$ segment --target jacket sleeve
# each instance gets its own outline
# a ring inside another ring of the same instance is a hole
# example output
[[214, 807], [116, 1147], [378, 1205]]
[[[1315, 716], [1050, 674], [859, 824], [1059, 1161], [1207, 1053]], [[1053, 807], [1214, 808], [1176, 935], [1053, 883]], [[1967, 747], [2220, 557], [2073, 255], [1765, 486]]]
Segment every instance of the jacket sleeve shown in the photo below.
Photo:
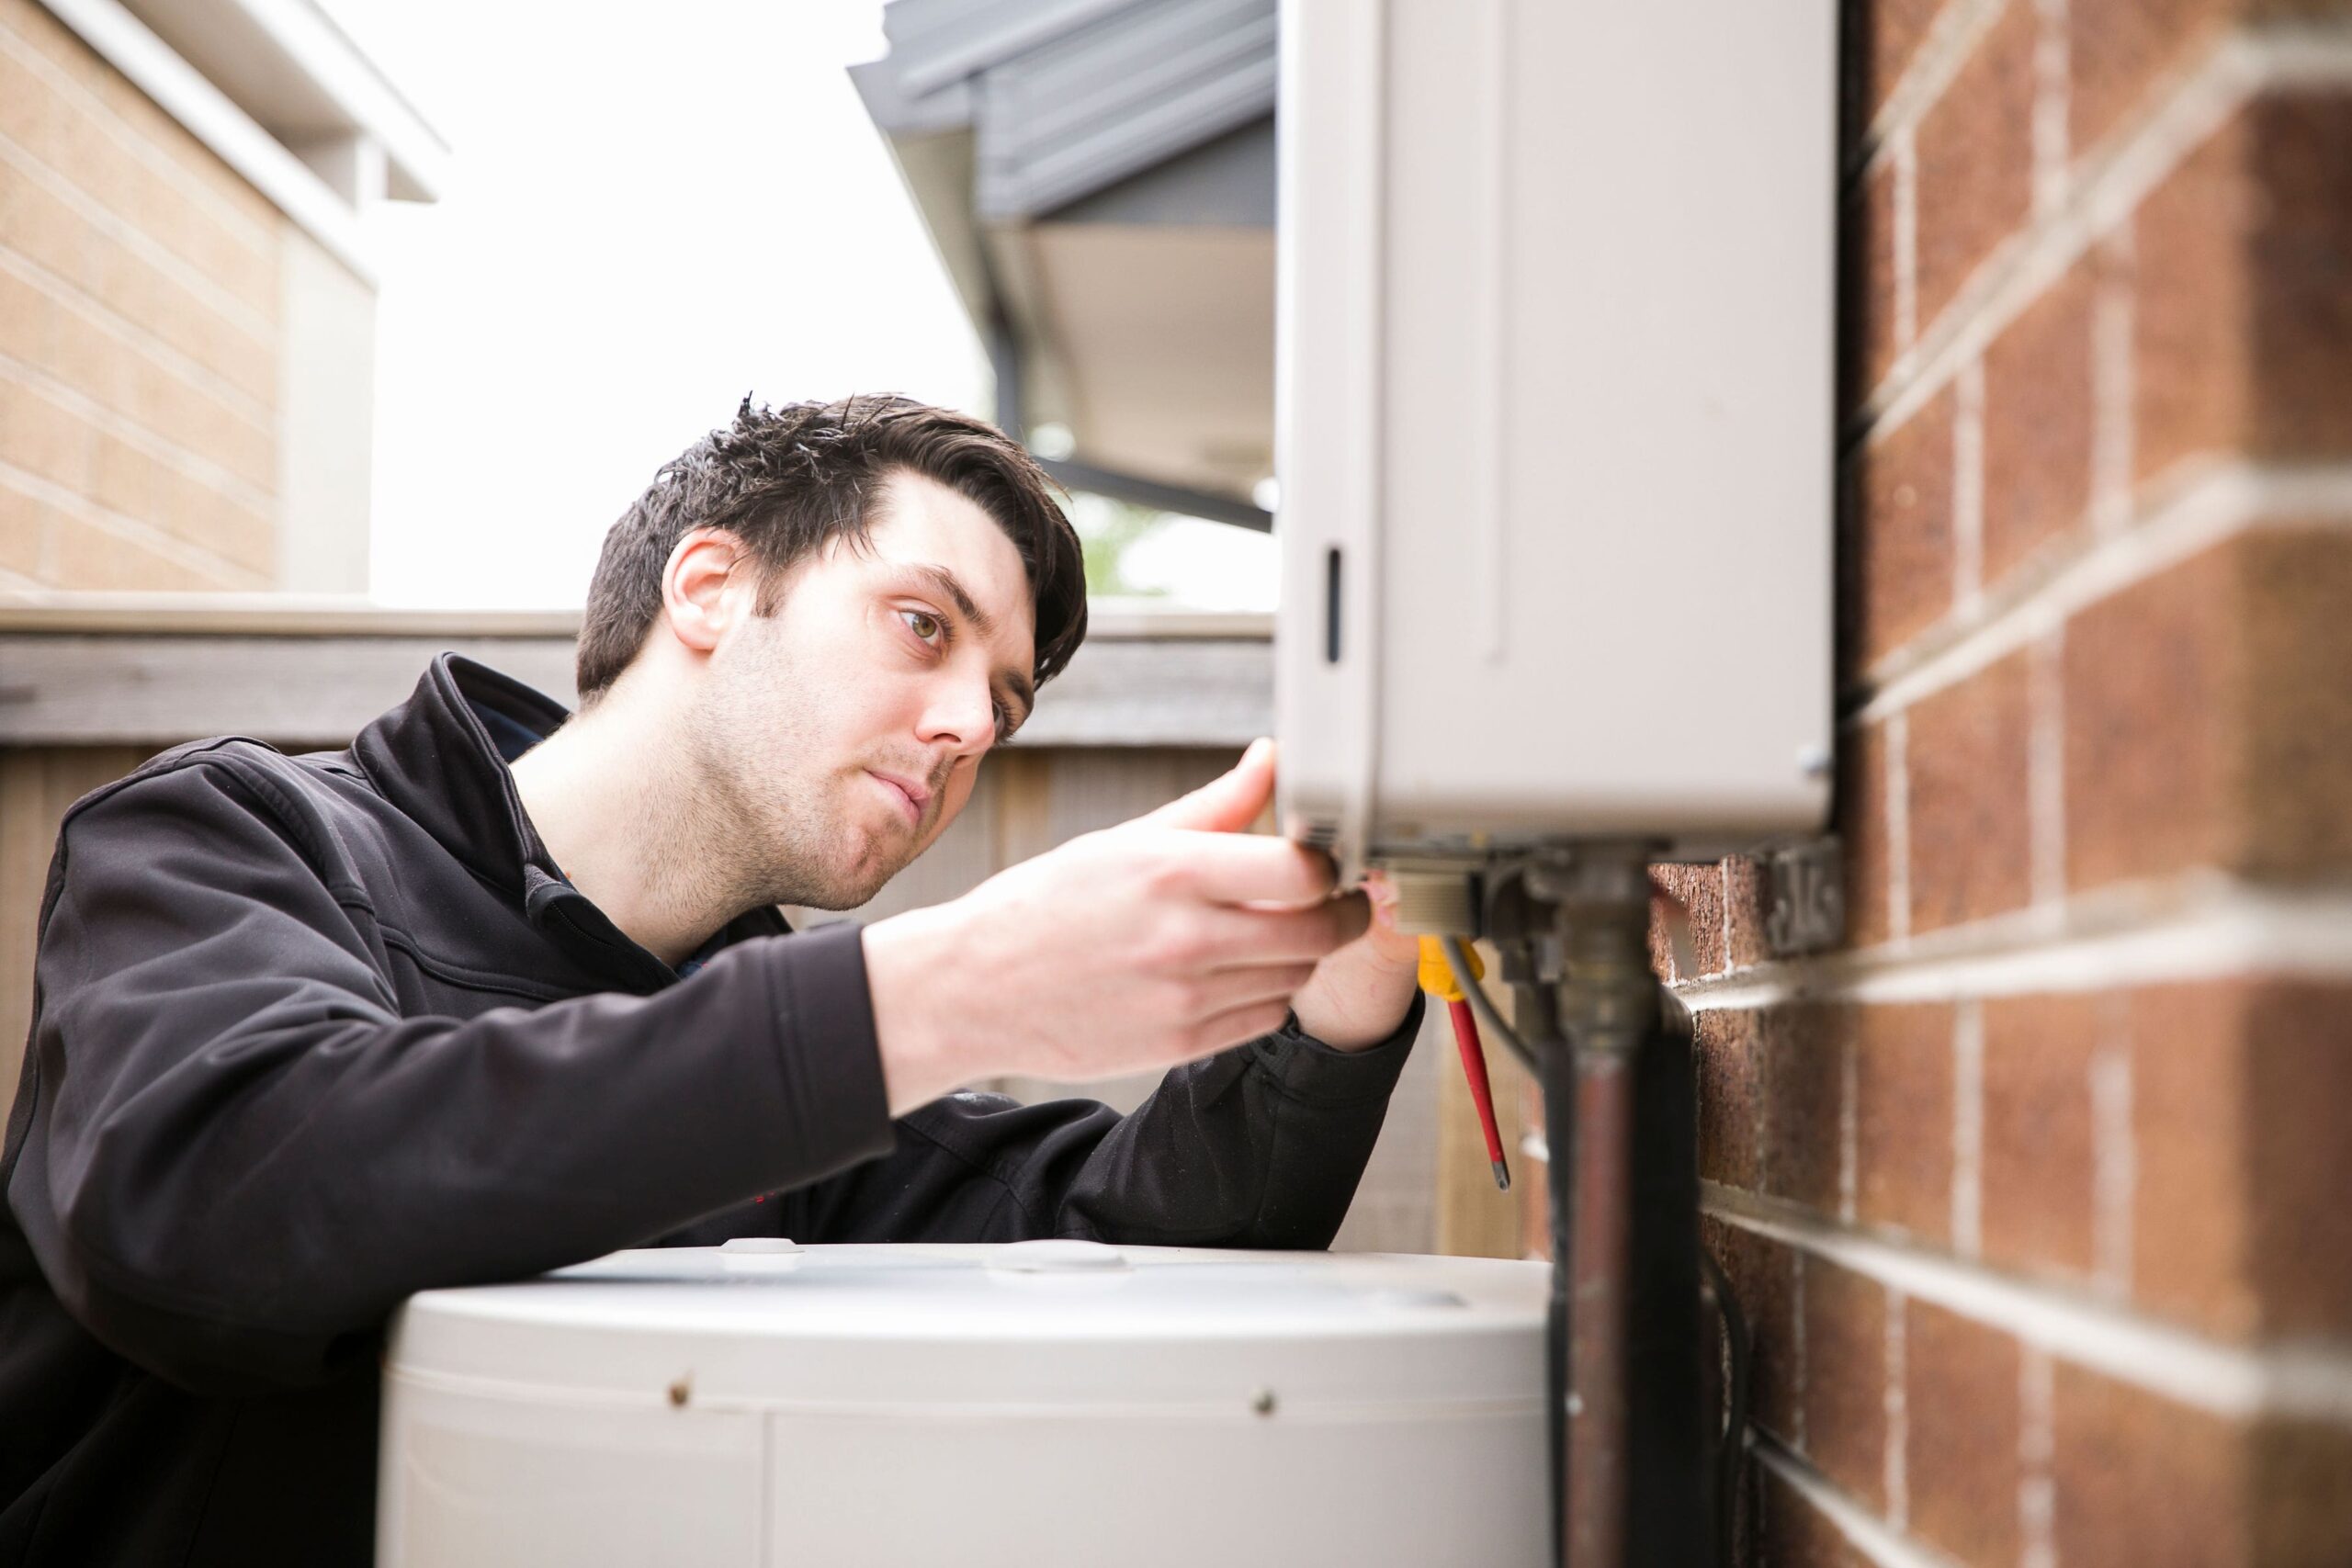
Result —
[[397, 1016], [357, 889], [334, 886], [250, 782], [222, 765], [195, 763], [136, 778], [70, 816], [51, 873], [37, 961], [35, 1030], [6, 1172], [8, 1203], [62, 1303], [92, 1334], [122, 1355], [199, 1393], [312, 1382], [367, 1353], [390, 1310], [414, 1290], [521, 1277], [624, 1247], [754, 1192], [802, 1185], [892, 1147], [885, 1093], [855, 932], [756, 941], [728, 950], [691, 978], [650, 997], [599, 995], [460, 1019]]
[[1008, 1240], [1069, 1236], [1134, 1244], [1324, 1249], [1345, 1217], [1423, 1015], [1423, 998], [1417, 992], [1403, 1021], [1387, 1039], [1360, 1050], [1340, 1051], [1288, 1025], [1238, 1047], [1170, 1071], [1140, 1107], [1124, 1117], [1100, 1103], [1077, 1100], [1023, 1105], [1000, 1095], [957, 1093], [899, 1120], [892, 1156], [844, 1174], [808, 1194], [805, 1239], [822, 1241]]

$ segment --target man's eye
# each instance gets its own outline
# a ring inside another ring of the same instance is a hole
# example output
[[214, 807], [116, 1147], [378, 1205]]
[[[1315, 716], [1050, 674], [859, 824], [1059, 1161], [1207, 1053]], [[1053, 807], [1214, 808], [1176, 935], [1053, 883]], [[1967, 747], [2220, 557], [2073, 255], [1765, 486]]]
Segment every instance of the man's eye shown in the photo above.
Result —
[[915, 610], [901, 610], [899, 613], [910, 627], [921, 640], [930, 643], [945, 631], [943, 623], [935, 616], [925, 612]]

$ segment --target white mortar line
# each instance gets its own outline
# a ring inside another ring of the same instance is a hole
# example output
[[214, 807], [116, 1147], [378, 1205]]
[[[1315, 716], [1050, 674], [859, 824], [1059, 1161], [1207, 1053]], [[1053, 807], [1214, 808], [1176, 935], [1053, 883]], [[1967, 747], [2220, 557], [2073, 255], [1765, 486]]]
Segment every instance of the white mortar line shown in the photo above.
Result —
[[2107, 236], [2105, 264], [2095, 284], [2092, 358], [2093, 392], [2092, 520], [2096, 533], [2111, 536], [2127, 526], [2132, 513], [2136, 439], [2136, 225], [2128, 218]]
[[2018, 1511], [2021, 1546], [2019, 1568], [2057, 1568], [2054, 1535], [2055, 1487], [2052, 1468], [2054, 1456], [2054, 1362], [2043, 1349], [2021, 1345], [2018, 1391], [2019, 1411]]
[[1982, 354], [1985, 345], [2065, 272], [2106, 229], [2128, 216], [2194, 149], [2211, 137], [2263, 84], [2261, 58], [2245, 38], [2222, 40], [2115, 152], [2087, 159], [2070, 187], [2068, 200], [2046, 220], [2005, 240], [1964, 282], [1912, 364], [1907, 380], [1891, 372], [1855, 412], [1855, 424], [1870, 426], [1871, 439], [1883, 439], [1939, 392], [1961, 364]]
[[1838, 998], [1868, 1001], [1930, 1001], [2030, 994], [2103, 991], [2132, 985], [2258, 976], [2352, 979], [2352, 891], [2282, 891], [2207, 874], [2150, 888], [2130, 887], [2078, 896], [2064, 907], [2057, 934], [2030, 910], [1939, 931], [1928, 941], [1751, 968], [1733, 976], [1675, 987], [1677, 995], [1692, 1011], [1758, 1008], [1795, 999]]
[[2129, 125], [2081, 162], [2064, 204], [2049, 220], [2005, 243], [1979, 267], [1942, 314], [1943, 329], [1923, 344], [1917, 356], [1898, 367], [1865, 399], [1853, 422], [1874, 441], [1891, 434], [2053, 282], [2102, 234], [2122, 222], [2188, 155], [2222, 128], [2248, 99], [2271, 87], [2337, 86], [2352, 82], [2352, 41], [2341, 28], [2317, 26], [2267, 26], [2226, 35], [2200, 62], [2180, 74], [2177, 88], [2136, 124]]
[[2070, 154], [2069, 41], [2066, 0], [2036, 0], [2038, 27], [2034, 51], [2035, 94], [2031, 113], [2033, 209], [2037, 220], [2046, 220], [2063, 206], [2067, 187]]
[[0, 136], [0, 161], [14, 165], [26, 178], [74, 211], [82, 222], [113, 240], [255, 344], [267, 348], [274, 334], [274, 322], [127, 218], [104, 204], [67, 175], [12, 141]]
[[1885, 726], [1883, 751], [1888, 858], [1888, 927], [1891, 939], [1897, 942], [1907, 941], [1910, 933], [1910, 870], [1908, 822], [1907, 712], [1895, 710]]
[[1984, 369], [1980, 358], [1962, 367], [1955, 386], [1952, 472], [1953, 602], [1955, 614], [1964, 621], [1979, 615], [1984, 587]]
[[1883, 1455], [1883, 1483], [1886, 1496], [1886, 1519], [1898, 1533], [1908, 1529], [1905, 1297], [1902, 1290], [1891, 1288], [1886, 1292], [1885, 1314], [1886, 1324], [1883, 1404], [1886, 1427]]
[[1981, 1002], [1965, 1000], [1954, 1009], [1953, 1046], [1954, 1118], [1951, 1227], [1952, 1250], [1962, 1258], [1975, 1258], [1981, 1251], [1983, 1140], [1984, 1133], [1984, 1019]]
[[2007, 0], [1968, 0], [1963, 4], [1946, 6], [1919, 40], [1909, 63], [1862, 134], [1856, 150], [1856, 172], [1866, 172], [1897, 137], [1906, 137], [1944, 93], [2003, 10]]
[[1896, 1532], [1765, 1438], [1754, 1446], [1756, 1457], [1826, 1517], [1849, 1543], [1879, 1568], [1955, 1568], [1951, 1560]]
[[38, 367], [0, 354], [0, 372], [63, 408], [94, 429], [117, 439], [185, 478], [223, 496], [264, 518], [275, 518], [276, 498], [222, 464], [180, 446], [143, 423], [104, 404]]
[[2093, 1055], [2087, 1073], [2093, 1127], [2094, 1195], [2093, 1266], [2097, 1288], [2119, 1300], [2128, 1298], [2132, 1283], [2136, 1172], [2132, 1060], [2127, 1045], [2110, 1026], [2100, 1031], [2106, 1037]]
[[2057, 918], [2066, 895], [2065, 847], [2065, 756], [2063, 667], [2064, 628], [2063, 625], [2035, 647], [2029, 666], [2029, 819], [2030, 852], [2030, 897], [2033, 904]]
[[1998, 661], [2028, 642], [2049, 634], [2079, 611], [2265, 522], [2284, 521], [2299, 525], [2352, 525], [2352, 463], [2290, 467], [2217, 462], [2188, 476], [2141, 524], [2116, 536], [2102, 539], [2023, 598], [1995, 605], [1987, 616], [1946, 645], [1895, 671], [1869, 681], [1872, 693], [1844, 722], [1854, 727], [1886, 718]]
[[2015, 1337], [2028, 1346], [2184, 1404], [2234, 1420], [2276, 1414], [2352, 1429], [2352, 1347], [2301, 1345], [2259, 1348], [2224, 1345], [2118, 1307], [2052, 1288], [2033, 1285], [1945, 1257], [1842, 1229], [1791, 1203], [1702, 1181], [1702, 1209], [1719, 1220], [1774, 1240]]
[[0, 248], [0, 270], [42, 292], [54, 306], [85, 317], [187, 386], [258, 429], [273, 430], [274, 410], [145, 326], [119, 313], [71, 279], [51, 271], [23, 253]]
[[124, 541], [136, 544], [187, 568], [225, 579], [230, 585], [267, 588], [266, 574], [161, 530], [154, 525], [100, 506], [76, 491], [0, 461], [0, 485], [28, 494], [80, 521], [90, 524]]
[[112, 144], [164, 179], [214, 222], [266, 258], [276, 252], [278, 242], [274, 231], [255, 221], [209, 185], [190, 180], [190, 171], [156, 142], [128, 123], [105, 98], [41, 51], [36, 43], [0, 27], [0, 48], [34, 73], [45, 77], [53, 92], [77, 104], [84, 114]]

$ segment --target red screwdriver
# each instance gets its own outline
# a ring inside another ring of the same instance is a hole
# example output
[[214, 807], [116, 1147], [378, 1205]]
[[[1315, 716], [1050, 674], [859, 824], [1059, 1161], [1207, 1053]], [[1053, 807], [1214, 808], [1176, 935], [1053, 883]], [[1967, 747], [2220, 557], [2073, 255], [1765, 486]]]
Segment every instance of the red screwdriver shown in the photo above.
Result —
[[[1476, 1017], [1463, 987], [1464, 982], [1454, 975], [1439, 937], [1422, 936], [1420, 940], [1419, 982], [1424, 990], [1447, 1003], [1470, 1092], [1481, 1123], [1491, 1168], [1498, 1189], [1509, 1190], [1510, 1176], [1494, 1112], [1488, 1075]], [[1465, 944], [1463, 949], [1473, 971], [1466, 983], [1475, 984], [1483, 978], [1483, 966], [1474, 951]]]

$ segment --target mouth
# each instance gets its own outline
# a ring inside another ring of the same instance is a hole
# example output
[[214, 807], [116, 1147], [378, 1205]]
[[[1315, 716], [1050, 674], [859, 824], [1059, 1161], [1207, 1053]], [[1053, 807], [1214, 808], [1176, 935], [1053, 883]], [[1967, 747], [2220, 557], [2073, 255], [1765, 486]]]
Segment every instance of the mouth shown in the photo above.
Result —
[[884, 793], [903, 814], [910, 827], [919, 826], [924, 808], [930, 798], [930, 792], [921, 784], [896, 776], [869, 771], [869, 774], [881, 787]]

